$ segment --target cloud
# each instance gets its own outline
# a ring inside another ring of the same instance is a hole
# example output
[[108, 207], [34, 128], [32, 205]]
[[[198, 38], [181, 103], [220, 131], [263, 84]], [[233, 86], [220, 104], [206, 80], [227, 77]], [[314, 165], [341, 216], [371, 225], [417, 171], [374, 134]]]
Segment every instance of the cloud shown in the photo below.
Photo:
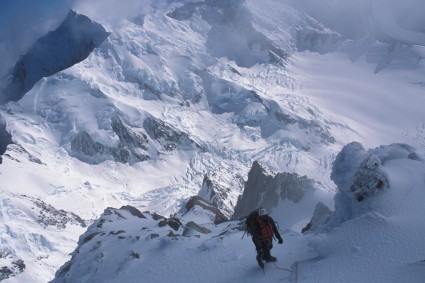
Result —
[[167, 0], [89, 0], [63, 0], [59, 1], [53, 0], [15, 0], [11, 1], [0, 1], [0, 59], [2, 63], [0, 66], [0, 88], [1, 83], [10, 72], [20, 55], [26, 52], [36, 40], [43, 36], [50, 31], [56, 29], [66, 16], [70, 9], [74, 9], [79, 13], [83, 14], [98, 22], [112, 26], [116, 25], [124, 18], [128, 19], [138, 15], [148, 13], [167, 4]]
[[141, 14], [146, 14], [150, 12], [159, 5], [163, 5], [167, 1], [163, 0], [128, 0], [124, 1], [120, 0], [93, 0], [89, 1], [83, 0], [77, 0], [74, 5], [74, 9], [79, 13], [83, 14], [98, 22], [105, 24], [116, 25], [123, 19], [129, 19]]
[[[402, 1], [398, 0], [324, 0], [285, 0], [298, 9], [307, 13], [334, 30], [340, 33], [347, 38], [356, 39], [371, 35], [377, 36], [379, 38], [392, 37], [386, 33], [389, 27], [398, 29], [397, 37], [401, 38], [401, 33], [406, 33], [408, 37], [412, 37], [413, 32], [421, 32], [425, 32], [425, 1], [421, 0], [406, 0]], [[416, 33], [416, 36], [420, 35]]]
[[43, 36], [49, 31], [55, 29], [65, 17], [70, 8], [72, 7], [74, 0], [63, 0], [59, 1], [51, 0], [39, 0], [35, 1], [27, 0], [16, 0], [12, 1], [0, 1], [0, 60], [3, 64], [0, 64], [0, 78], [4, 78], [13, 66], [21, 54], [25, 52], [37, 39]]

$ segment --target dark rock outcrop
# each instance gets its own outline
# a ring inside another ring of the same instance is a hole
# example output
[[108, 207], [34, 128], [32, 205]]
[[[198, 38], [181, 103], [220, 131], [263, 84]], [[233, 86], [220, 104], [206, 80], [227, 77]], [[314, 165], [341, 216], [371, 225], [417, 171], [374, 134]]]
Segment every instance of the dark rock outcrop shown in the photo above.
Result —
[[330, 216], [332, 213], [331, 209], [328, 208], [324, 203], [320, 202], [316, 205], [315, 211], [314, 209], [313, 215], [309, 223], [302, 229], [301, 233], [313, 232], [319, 229], [325, 222]]
[[7, 131], [6, 124], [2, 119], [0, 116], [0, 155], [4, 154], [6, 150], [8, 145], [13, 143], [11, 134]]
[[120, 208], [120, 210], [126, 210], [130, 212], [130, 214], [139, 218], [146, 218], [138, 209], [134, 207], [129, 205], [125, 205]]
[[159, 227], [163, 227], [167, 225], [173, 229], [173, 230], [178, 231], [182, 224], [178, 218], [172, 217], [171, 218], [167, 218], [160, 221], [159, 221], [158, 225]]
[[131, 163], [146, 160], [150, 158], [147, 152], [148, 150], [147, 144], [149, 143], [145, 134], [137, 132], [127, 125], [118, 117], [113, 117], [111, 120], [111, 127], [120, 140], [117, 145], [113, 147], [106, 145], [94, 140], [88, 132], [84, 131], [78, 132], [71, 140], [70, 145], [72, 154], [81, 160], [86, 162], [95, 164], [110, 159], [123, 163]]
[[230, 186], [223, 186], [221, 181], [223, 180], [224, 176], [218, 172], [210, 172], [206, 174], [205, 173], [204, 177], [199, 195], [206, 200], [212, 203], [212, 205], [216, 207], [225, 214], [230, 217], [233, 213], [236, 203], [236, 199], [232, 200], [231, 193], [236, 194], [234, 193], [242, 190], [244, 183], [243, 179], [237, 176], [233, 176]]
[[314, 181], [305, 176], [301, 176], [295, 173], [284, 172], [275, 174], [270, 172], [256, 161], [255, 161], [252, 166], [248, 176], [244, 191], [238, 200], [233, 217], [235, 219], [243, 218], [253, 210], [259, 207], [263, 207], [269, 210], [277, 205], [279, 201], [287, 199], [295, 203], [299, 202], [307, 192], [314, 190]]
[[196, 234], [196, 232], [203, 234], [207, 234], [211, 233], [211, 230], [207, 229], [208, 228], [203, 227], [192, 221], [189, 221], [185, 226], [185, 228], [183, 232], [183, 236], [191, 236], [195, 234]]
[[186, 209], [188, 210], [192, 209], [195, 205], [202, 207], [202, 208], [211, 212], [215, 214], [214, 224], [218, 224], [229, 220], [219, 209], [209, 202], [205, 200], [198, 196], [192, 196], [189, 200], [186, 205]]
[[89, 134], [85, 131], [82, 131], [77, 133], [71, 141], [71, 148], [72, 152], [82, 156], [92, 157], [96, 155], [100, 155], [107, 151], [107, 147], [102, 144], [98, 142], [95, 142]]
[[70, 141], [70, 146], [71, 154], [81, 160], [88, 163], [95, 164], [108, 160], [113, 160], [122, 163], [128, 163], [132, 164], [150, 159], [155, 158], [164, 151], [170, 151], [174, 150], [178, 147], [194, 148], [199, 146], [185, 133], [173, 128], [160, 120], [150, 116], [145, 119], [141, 128], [133, 127], [127, 123], [117, 115], [111, 118], [111, 127], [114, 134], [118, 137], [118, 141], [114, 140], [107, 144], [103, 141], [102, 142], [96, 141], [86, 130], [81, 130], [72, 137]]
[[194, 143], [189, 137], [186, 133], [178, 131], [179, 130], [174, 129], [165, 123], [153, 117], [149, 117], [144, 120], [143, 126], [149, 136], [160, 143], [164, 150], [171, 151], [175, 149], [180, 145], [184, 145], [193, 146]]
[[51, 205], [39, 199], [33, 199], [34, 203], [40, 210], [37, 221], [39, 223], [45, 227], [48, 226], [54, 226], [59, 229], [65, 229], [67, 224], [78, 225], [82, 227], [86, 227], [86, 224], [84, 220], [74, 213], [65, 211], [61, 209], [57, 209]]
[[4, 257], [3, 258], [3, 254], [0, 254], [0, 259], [6, 259], [6, 262], [7, 261], [11, 260], [10, 264], [2, 266], [0, 269], [0, 281], [1, 281], [14, 277], [19, 274], [23, 272], [25, 270], [26, 266], [23, 260], [21, 259], [10, 259], [14, 257], [12, 255], [8, 255]]

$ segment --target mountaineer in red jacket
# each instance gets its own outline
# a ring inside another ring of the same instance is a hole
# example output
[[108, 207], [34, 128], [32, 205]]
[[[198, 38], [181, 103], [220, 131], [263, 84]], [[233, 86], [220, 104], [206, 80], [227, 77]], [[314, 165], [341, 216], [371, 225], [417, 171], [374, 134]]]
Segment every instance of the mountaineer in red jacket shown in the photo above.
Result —
[[283, 240], [276, 226], [275, 222], [271, 216], [269, 216], [267, 210], [263, 208], [258, 209], [250, 213], [246, 220], [247, 230], [251, 234], [257, 253], [256, 259], [260, 267], [263, 268], [264, 266], [263, 260], [267, 262], [274, 262], [277, 260], [275, 256], [271, 256], [270, 251], [273, 246], [273, 237], [275, 236], [279, 244], [283, 244]]

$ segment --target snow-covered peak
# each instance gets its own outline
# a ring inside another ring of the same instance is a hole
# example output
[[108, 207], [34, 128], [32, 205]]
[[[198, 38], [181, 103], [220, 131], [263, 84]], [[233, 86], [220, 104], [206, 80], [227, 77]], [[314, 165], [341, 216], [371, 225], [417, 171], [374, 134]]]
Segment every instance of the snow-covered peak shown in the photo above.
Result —
[[71, 10], [60, 26], [55, 30], [50, 32], [35, 42], [33, 46], [23, 55], [20, 58], [16, 64], [11, 75], [9, 83], [4, 90], [0, 100], [0, 104], [10, 101], [17, 101], [37, 83], [41, 78], [50, 76], [62, 70], [66, 69], [83, 60], [98, 46], [104, 41], [109, 34], [100, 24], [92, 21], [87, 17]]

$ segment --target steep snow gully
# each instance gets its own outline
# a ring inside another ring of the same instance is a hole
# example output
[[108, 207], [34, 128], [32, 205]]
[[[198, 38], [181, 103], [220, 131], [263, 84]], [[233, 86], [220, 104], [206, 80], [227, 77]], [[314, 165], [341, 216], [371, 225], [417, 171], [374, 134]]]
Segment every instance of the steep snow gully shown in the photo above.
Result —
[[[425, 7], [419, 0], [409, 0], [402, 7], [394, 1], [365, 0], [361, 1], [223, 0], [129, 1], [119, 9], [115, 1], [77, 1], [62, 23], [32, 44], [10, 69], [8, 76], [0, 81], [0, 280], [8, 283], [25, 282], [215, 282], [320, 282], [421, 283], [425, 277], [424, 211], [425, 187], [425, 113], [423, 109], [425, 77], [422, 11]], [[256, 264], [254, 243], [244, 232], [243, 219], [252, 209], [266, 207], [277, 223], [284, 240], [283, 246], [275, 242], [271, 253], [279, 259], [276, 263], [266, 263], [264, 271]], [[46, 25], [52, 20], [46, 11]]]

